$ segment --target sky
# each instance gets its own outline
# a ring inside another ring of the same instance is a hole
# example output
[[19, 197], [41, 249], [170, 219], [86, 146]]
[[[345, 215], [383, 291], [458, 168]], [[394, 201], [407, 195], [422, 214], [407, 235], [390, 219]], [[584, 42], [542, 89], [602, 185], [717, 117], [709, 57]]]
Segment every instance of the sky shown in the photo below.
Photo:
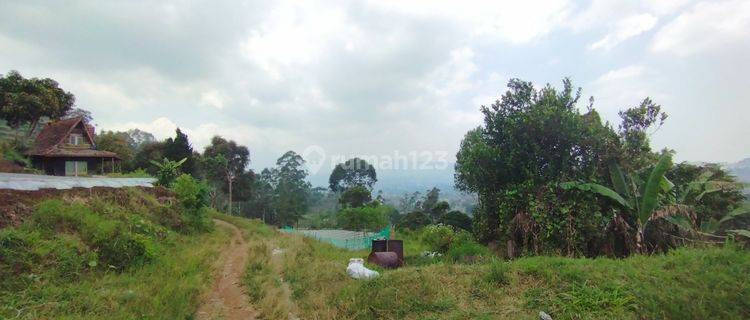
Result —
[[502, 94], [510, 77], [560, 87], [565, 76], [584, 89], [580, 108], [585, 109], [589, 96], [595, 97], [594, 107], [616, 127], [618, 110], [638, 105], [644, 97], [652, 97], [670, 117], [651, 137], [654, 149], [673, 148], [679, 161], [734, 162], [750, 156], [750, 92], [746, 76], [750, 73], [750, 1], [698, 1], [676, 0], [642, 1], [439, 1], [376, 0], [372, 1], [13, 1], [0, 1], [0, 74], [15, 69], [27, 77], [51, 77], [77, 96], [77, 106], [91, 111], [98, 130], [142, 129], [162, 138], [173, 136], [177, 126], [187, 132], [195, 148], [200, 150], [217, 134], [249, 147], [252, 168], [270, 167], [282, 153], [292, 149], [309, 159], [324, 172], [336, 159], [366, 154], [384, 167], [391, 158], [413, 169], [442, 170], [442, 164], [453, 162], [463, 135], [483, 122], [478, 107], [490, 104]]

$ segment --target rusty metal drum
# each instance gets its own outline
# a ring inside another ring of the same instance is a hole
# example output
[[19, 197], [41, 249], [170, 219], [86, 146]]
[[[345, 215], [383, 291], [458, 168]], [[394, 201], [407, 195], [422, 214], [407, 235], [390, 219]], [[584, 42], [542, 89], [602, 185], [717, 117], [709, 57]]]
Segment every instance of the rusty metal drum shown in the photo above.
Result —
[[399, 260], [397, 254], [394, 252], [372, 252], [368, 257], [368, 262], [378, 265], [385, 268], [396, 268], [400, 266]]

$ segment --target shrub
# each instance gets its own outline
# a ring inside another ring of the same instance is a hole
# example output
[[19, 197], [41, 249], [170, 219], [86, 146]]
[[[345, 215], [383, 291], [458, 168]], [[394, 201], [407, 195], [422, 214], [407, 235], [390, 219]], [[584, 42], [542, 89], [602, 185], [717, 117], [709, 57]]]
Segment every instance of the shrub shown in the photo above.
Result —
[[209, 203], [209, 193], [208, 186], [204, 183], [198, 181], [188, 174], [183, 174], [176, 178], [171, 189], [176, 195], [183, 210], [182, 214], [184, 222], [189, 231], [206, 231], [211, 229], [212, 224], [207, 214], [207, 207]]
[[486, 256], [490, 255], [489, 249], [473, 240], [472, 235], [465, 231], [461, 231], [456, 234], [446, 254], [453, 262], [475, 262]]
[[455, 234], [452, 228], [445, 225], [440, 224], [436, 225], [430, 225], [424, 228], [422, 235], [422, 242], [428, 246], [429, 250], [437, 252], [443, 253], [447, 252], [455, 235]]
[[174, 180], [174, 182], [171, 188], [182, 205], [185, 209], [194, 209], [196, 210], [208, 206], [209, 200], [208, 187], [203, 183], [198, 181], [188, 174], [182, 174]]
[[456, 229], [460, 229], [464, 230], [471, 231], [472, 222], [471, 217], [464, 213], [456, 210], [445, 213], [440, 217], [439, 221], [440, 223], [454, 227]]
[[411, 230], [416, 230], [427, 225], [431, 223], [431, 219], [425, 212], [417, 210], [418, 211], [413, 211], [408, 213], [402, 217], [399, 223], [399, 227]]
[[148, 237], [130, 232], [130, 228], [120, 221], [105, 218], [92, 212], [92, 210], [80, 204], [74, 204], [68, 205], [59, 200], [48, 200], [41, 203], [32, 217], [33, 223], [40, 227], [49, 231], [53, 230], [76, 231], [80, 234], [81, 239], [98, 253], [98, 258], [103, 264], [111, 266], [119, 270], [132, 266], [141, 265], [154, 257], [154, 245]]
[[509, 277], [508, 273], [510, 268], [508, 263], [500, 260], [494, 260], [489, 264], [489, 268], [487, 273], [484, 278], [486, 282], [496, 285], [502, 285], [509, 284]]
[[342, 228], [350, 230], [375, 230], [380, 229], [388, 225], [387, 212], [389, 207], [380, 205], [382, 206], [370, 207], [345, 208], [339, 212], [337, 218], [339, 226]]
[[134, 234], [117, 229], [117, 233], [113, 235], [108, 239], [97, 239], [93, 244], [99, 251], [99, 256], [102, 263], [119, 270], [134, 266], [140, 266], [149, 261], [155, 256], [155, 247], [152, 240], [142, 235]]

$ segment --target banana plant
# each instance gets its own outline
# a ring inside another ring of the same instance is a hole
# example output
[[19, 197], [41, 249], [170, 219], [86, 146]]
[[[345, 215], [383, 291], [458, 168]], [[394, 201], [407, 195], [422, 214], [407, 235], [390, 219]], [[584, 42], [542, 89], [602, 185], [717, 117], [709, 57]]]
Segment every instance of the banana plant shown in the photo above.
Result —
[[668, 192], [675, 186], [665, 177], [666, 172], [671, 168], [672, 164], [671, 154], [666, 152], [661, 155], [656, 165], [652, 168], [646, 181], [639, 184], [635, 179], [624, 173], [618, 164], [613, 163], [609, 166], [610, 176], [614, 190], [600, 184], [588, 182], [564, 182], [559, 185], [566, 190], [575, 189], [590, 192], [606, 197], [619, 205], [626, 211], [636, 217], [638, 234], [636, 239], [639, 250], [644, 252], [643, 239], [645, 226], [649, 222], [659, 203], [659, 193]]
[[694, 180], [676, 188], [677, 199], [677, 203], [692, 205], [696, 204], [705, 196], [712, 193], [742, 189], [742, 183], [714, 179], [718, 171], [707, 168]]
[[178, 161], [172, 161], [166, 158], [164, 158], [161, 163], [154, 160], [149, 161], [158, 168], [157, 177], [157, 184], [168, 188], [177, 177], [180, 173], [179, 168], [182, 164], [186, 162], [187, 158], [184, 158]]

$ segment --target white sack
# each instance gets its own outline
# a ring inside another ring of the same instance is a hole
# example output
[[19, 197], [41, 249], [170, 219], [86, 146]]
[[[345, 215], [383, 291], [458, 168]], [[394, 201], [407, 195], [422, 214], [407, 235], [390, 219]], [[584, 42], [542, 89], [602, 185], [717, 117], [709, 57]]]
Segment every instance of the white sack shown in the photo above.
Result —
[[374, 278], [379, 276], [379, 272], [366, 268], [363, 264], [364, 260], [360, 258], [353, 258], [349, 260], [349, 264], [346, 270], [349, 276], [355, 279], [369, 279]]

